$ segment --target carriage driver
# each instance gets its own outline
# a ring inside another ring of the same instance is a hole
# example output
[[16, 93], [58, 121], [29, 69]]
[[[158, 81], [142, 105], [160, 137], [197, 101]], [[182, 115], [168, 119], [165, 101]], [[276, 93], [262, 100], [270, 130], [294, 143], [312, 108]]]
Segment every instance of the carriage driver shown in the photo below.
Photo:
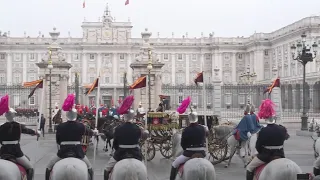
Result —
[[21, 149], [20, 144], [19, 142], [21, 137], [21, 133], [25, 134], [34, 135], [39, 135], [40, 133], [28, 128], [27, 128], [23, 125], [19, 123], [14, 121], [15, 113], [17, 112], [13, 109], [9, 107], [9, 111], [5, 113], [5, 116], [7, 120], [7, 122], [0, 126], [0, 144], [2, 145], [0, 151], [0, 156], [3, 155], [7, 154], [11, 155], [15, 157], [18, 164], [22, 165], [26, 170], [27, 174], [27, 180], [32, 180], [34, 175], [34, 170], [32, 166], [30, 161], [28, 159], [23, 153]]
[[170, 175], [170, 180], [175, 180], [178, 169], [180, 165], [184, 163], [188, 160], [196, 153], [201, 153], [204, 157], [206, 156], [205, 149], [205, 145], [206, 137], [209, 133], [208, 127], [198, 124], [198, 117], [197, 112], [191, 112], [188, 116], [189, 121], [190, 125], [183, 130], [181, 140], [181, 146], [184, 151], [182, 155], [181, 155], [172, 163], [172, 167]]
[[149, 134], [147, 130], [144, 130], [133, 123], [133, 120], [135, 115], [135, 111], [131, 109], [129, 109], [127, 113], [128, 114], [124, 114], [124, 119], [125, 123], [119, 126], [115, 129], [114, 136], [113, 147], [114, 145], [115, 151], [114, 156], [110, 158], [108, 162], [104, 171], [104, 180], [108, 180], [111, 172], [116, 163], [121, 160], [127, 158], [129, 158], [125, 156], [129, 155], [138, 160], [142, 161], [143, 157], [142, 156], [141, 150], [139, 146], [139, 139], [142, 138], [146, 138]]
[[253, 180], [254, 176], [254, 171], [256, 168], [277, 158], [285, 158], [283, 146], [284, 142], [287, 138], [287, 131], [283, 126], [275, 124], [275, 118], [273, 117], [275, 113], [273, 109], [273, 102], [269, 99], [263, 100], [263, 102], [259, 109], [260, 109], [258, 116], [266, 121], [267, 126], [263, 128], [259, 131], [257, 140], [256, 144], [256, 148], [258, 152], [258, 154], [247, 166], [246, 180]]
[[86, 133], [84, 132], [88, 132], [91, 137], [94, 134], [98, 134], [98, 130], [92, 130], [86, 127], [84, 124], [76, 122], [77, 116], [77, 111], [74, 105], [71, 110], [67, 111], [66, 116], [68, 120], [67, 122], [62, 123], [57, 126], [56, 133], [56, 143], [61, 146], [60, 147], [57, 154], [53, 156], [47, 167], [45, 176], [46, 180], [49, 180], [52, 169], [55, 163], [64, 158], [67, 158], [66, 154], [70, 152], [71, 152], [75, 153], [75, 157], [81, 159], [87, 164], [88, 168], [88, 172], [92, 180], [93, 178], [93, 172], [91, 164], [88, 159], [86, 155], [84, 153], [80, 143], [82, 136]]

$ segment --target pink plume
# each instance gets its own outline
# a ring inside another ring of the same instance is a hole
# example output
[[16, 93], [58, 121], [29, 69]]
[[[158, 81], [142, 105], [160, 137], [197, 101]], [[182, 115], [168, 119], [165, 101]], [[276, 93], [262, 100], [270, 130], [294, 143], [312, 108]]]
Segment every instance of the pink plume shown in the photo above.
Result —
[[276, 113], [274, 109], [275, 105], [270, 99], [265, 99], [260, 106], [259, 109], [258, 117], [263, 119], [267, 119], [273, 116], [275, 116]]
[[180, 106], [177, 108], [177, 112], [180, 114], [183, 114], [186, 110], [187, 109], [191, 102], [191, 99], [189, 95], [187, 98], [182, 101]]
[[128, 111], [131, 107], [134, 101], [134, 96], [129, 96], [125, 98], [120, 106], [117, 110], [117, 111], [120, 115], [124, 114], [127, 114]]
[[63, 104], [62, 108], [64, 111], [68, 111], [72, 110], [73, 104], [74, 106], [75, 99], [75, 95], [73, 94], [69, 94], [65, 100]]
[[9, 97], [10, 96], [6, 95], [2, 97], [0, 101], [0, 116], [9, 111]]

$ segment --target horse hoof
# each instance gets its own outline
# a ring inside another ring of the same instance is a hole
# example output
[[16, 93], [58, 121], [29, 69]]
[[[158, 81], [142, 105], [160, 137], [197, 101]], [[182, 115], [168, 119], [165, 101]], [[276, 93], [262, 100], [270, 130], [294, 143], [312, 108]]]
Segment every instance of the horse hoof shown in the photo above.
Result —
[[228, 165], [225, 165], [225, 168], [228, 168]]

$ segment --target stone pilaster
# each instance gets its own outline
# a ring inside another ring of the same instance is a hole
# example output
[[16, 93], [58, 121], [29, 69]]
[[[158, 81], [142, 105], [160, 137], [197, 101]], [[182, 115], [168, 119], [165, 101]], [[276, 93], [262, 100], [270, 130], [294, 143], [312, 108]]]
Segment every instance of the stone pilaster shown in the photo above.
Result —
[[186, 81], [186, 85], [189, 85], [190, 83], [190, 54], [186, 54], [186, 62], [185, 67], [186, 65], [185, 70], [186, 75], [185, 73], [186, 78], [185, 76]]
[[255, 67], [255, 71], [254, 71], [257, 75], [257, 79], [255, 80], [259, 81], [264, 80], [264, 51], [260, 49], [256, 51], [254, 55], [255, 55], [255, 61], [254, 63]]
[[82, 53], [81, 55], [82, 67], [82, 82], [83, 84], [87, 83], [88, 79], [87, 81], [87, 74], [88, 64], [87, 55], [86, 53]]
[[176, 62], [175, 58], [176, 60], [176, 54], [174, 53], [172, 54], [171, 55], [171, 66], [172, 64], [171, 70], [172, 76], [171, 74], [172, 78], [171, 76], [172, 82], [171, 82], [174, 86], [176, 83], [176, 75], [175, 77], [176, 73], [175, 71], [176, 69], [175, 65], [176, 66], [175, 60]]
[[6, 61], [7, 65], [7, 69], [6, 73], [7, 79], [7, 85], [12, 85], [12, 68], [13, 70], [12, 65], [13, 55], [12, 53], [8, 53], [7, 56], [7, 63]]
[[235, 84], [236, 84], [237, 80], [237, 72], [236, 68], [237, 69], [236, 54], [237, 53], [232, 53], [231, 63], [232, 65], [232, 83]]
[[221, 118], [221, 114], [222, 98], [221, 100], [222, 91], [221, 86], [222, 82], [220, 78], [219, 73], [220, 69], [216, 68], [214, 70], [215, 73], [214, 74], [213, 82], [214, 92], [213, 97], [214, 95], [214, 100], [213, 104], [214, 108], [214, 115], [215, 115]]
[[127, 70], [128, 68], [127, 77], [127, 81], [130, 85], [132, 83], [133, 79], [133, 73], [132, 75], [133, 71], [130, 67], [130, 65], [132, 62], [132, 56], [135, 56], [131, 53], [128, 53], [127, 56]]
[[117, 67], [118, 67], [117, 56], [119, 54], [115, 53], [114, 52], [112, 59], [112, 83], [115, 84], [118, 82], [118, 75], [117, 77], [118, 72]]
[[102, 74], [99, 73], [101, 73], [101, 69], [102, 55], [103, 54], [99, 53], [97, 55], [97, 60], [96, 64], [97, 62], [96, 68], [97, 66], [97, 77]]
[[22, 76], [22, 82], [26, 82], [30, 80], [26, 79], [28, 78], [27, 73], [27, 61], [28, 55], [27, 57], [28, 54], [27, 53], [23, 53], [22, 62], [23, 60], [23, 70], [22, 74], [23, 78]]

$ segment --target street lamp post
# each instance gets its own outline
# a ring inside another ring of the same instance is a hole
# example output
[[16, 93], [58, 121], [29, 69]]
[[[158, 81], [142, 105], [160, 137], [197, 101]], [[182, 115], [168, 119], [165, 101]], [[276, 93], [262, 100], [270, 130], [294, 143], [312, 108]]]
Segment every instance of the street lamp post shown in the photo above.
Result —
[[52, 125], [52, 71], [53, 67], [52, 63], [51, 54], [50, 52], [50, 57], [48, 61], [49, 77], [50, 84], [49, 85], [49, 127], [48, 132], [51, 133], [53, 132]]
[[148, 85], [149, 93], [148, 91], [149, 99], [149, 105], [148, 112], [152, 111], [151, 110], [151, 70], [153, 69], [151, 56], [152, 54], [151, 50], [149, 48], [148, 53], [148, 59], [149, 59], [147, 67], [148, 71]]
[[[257, 76], [255, 72], [251, 73], [250, 72], [250, 67], [248, 64], [247, 71], [243, 73], [241, 73], [240, 78], [243, 83], [246, 84], [250, 85], [250, 87], [248, 95], [249, 97], [249, 94], [250, 96], [252, 92], [252, 88], [251, 86], [255, 80]], [[248, 96], [248, 101], [248, 102], [250, 101]]]
[[303, 108], [301, 118], [301, 130], [308, 130], [308, 119], [306, 105], [306, 80], [305, 82], [306, 76], [306, 66], [308, 62], [312, 62], [315, 57], [316, 57], [318, 44], [315, 41], [312, 45], [312, 49], [313, 53], [311, 51], [311, 47], [308, 45], [306, 45], [306, 34], [303, 33], [301, 36], [302, 40], [297, 42], [296, 46], [294, 43], [291, 47], [292, 60], [296, 60], [299, 62], [303, 65], [303, 99]]

